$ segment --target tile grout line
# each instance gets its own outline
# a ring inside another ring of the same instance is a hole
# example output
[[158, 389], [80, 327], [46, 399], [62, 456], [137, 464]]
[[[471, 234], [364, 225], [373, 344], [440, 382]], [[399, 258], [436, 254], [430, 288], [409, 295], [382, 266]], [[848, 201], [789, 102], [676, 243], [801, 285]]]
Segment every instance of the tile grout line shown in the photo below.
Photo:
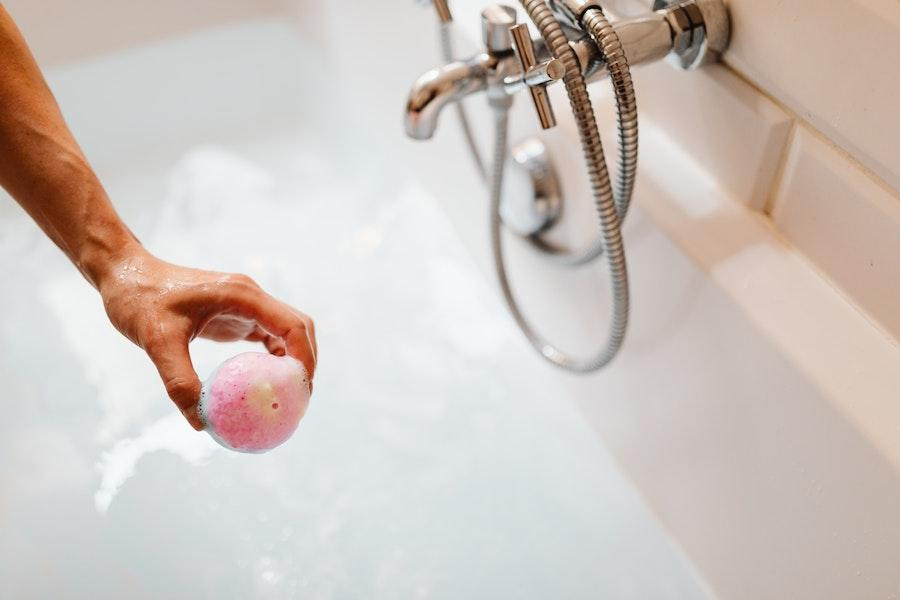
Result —
[[783, 181], [787, 175], [788, 163], [796, 140], [798, 128], [800, 127], [798, 120], [792, 116], [789, 130], [779, 156], [776, 171], [770, 183], [764, 204], [761, 208], [761, 213], [769, 219], [774, 221], [773, 213], [775, 209], [782, 186]]
[[852, 168], [859, 170], [876, 184], [882, 187], [896, 197], [900, 198], [900, 190], [896, 189], [870, 167], [866, 165], [849, 151], [813, 124], [761, 86], [744, 72], [730, 63], [727, 59], [723, 58], [719, 63], [730, 71], [755, 91], [773, 103], [793, 120], [791, 136], [793, 140], [796, 128], [803, 127], [823, 140], [846, 160]]
[[813, 137], [817, 137], [821, 142], [825, 144], [843, 160], [849, 163], [850, 168], [860, 171], [862, 175], [869, 179], [872, 184], [881, 188], [890, 195], [896, 198], [900, 201], [900, 190], [896, 189], [852, 154], [833, 140], [824, 133], [810, 124], [803, 121], [803, 125]]

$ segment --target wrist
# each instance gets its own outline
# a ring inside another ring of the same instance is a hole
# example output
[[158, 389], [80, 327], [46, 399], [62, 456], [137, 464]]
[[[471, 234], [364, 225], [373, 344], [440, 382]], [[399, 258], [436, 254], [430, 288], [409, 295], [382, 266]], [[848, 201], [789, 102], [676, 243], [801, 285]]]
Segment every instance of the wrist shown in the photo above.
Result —
[[136, 259], [142, 258], [147, 252], [131, 232], [123, 224], [102, 226], [100, 234], [90, 234], [84, 242], [76, 260], [76, 265], [88, 281], [99, 291], [107, 280], [114, 277]]

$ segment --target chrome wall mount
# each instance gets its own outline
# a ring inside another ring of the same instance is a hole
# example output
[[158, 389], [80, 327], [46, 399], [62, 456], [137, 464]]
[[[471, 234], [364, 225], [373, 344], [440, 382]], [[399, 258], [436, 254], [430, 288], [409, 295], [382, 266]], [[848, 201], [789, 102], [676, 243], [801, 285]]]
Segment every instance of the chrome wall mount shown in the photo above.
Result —
[[[606, 366], [621, 350], [630, 315], [630, 290], [621, 226], [630, 206], [636, 174], [638, 150], [638, 114], [630, 66], [666, 58], [686, 70], [717, 60], [730, 38], [728, 15], [722, 0], [655, 0], [651, 11], [633, 12], [628, 0], [518, 0], [541, 34], [532, 40], [527, 24], [517, 22], [517, 11], [511, 7], [492, 4], [481, 13], [484, 51], [464, 60], [453, 60], [448, 28], [453, 17], [445, 0], [432, 0], [439, 17], [446, 64], [423, 74], [414, 84], [408, 98], [404, 122], [407, 134], [414, 139], [428, 139], [434, 136], [443, 107], [455, 103], [466, 139], [480, 172], [490, 185], [490, 235], [498, 282], [512, 317], [535, 349], [552, 364], [574, 372], [588, 373]], [[604, 256], [611, 290], [611, 316], [607, 341], [593, 356], [577, 359], [548, 342], [525, 318], [512, 291], [505, 264], [502, 226], [530, 241], [537, 250], [565, 265], [578, 266]], [[535, 140], [514, 149], [511, 164], [508, 155], [508, 113], [516, 93], [527, 90], [543, 130], [557, 125], [547, 88], [559, 80], [564, 83], [580, 139], [599, 223], [599, 234], [587, 249], [575, 251], [553, 246], [540, 236], [557, 221], [562, 205], [558, 182], [545, 149]], [[613, 82], [618, 124], [617, 177], [613, 186], [586, 84], [607, 77]], [[492, 168], [489, 178], [460, 100], [477, 92], [484, 92], [493, 111], [496, 132]]]

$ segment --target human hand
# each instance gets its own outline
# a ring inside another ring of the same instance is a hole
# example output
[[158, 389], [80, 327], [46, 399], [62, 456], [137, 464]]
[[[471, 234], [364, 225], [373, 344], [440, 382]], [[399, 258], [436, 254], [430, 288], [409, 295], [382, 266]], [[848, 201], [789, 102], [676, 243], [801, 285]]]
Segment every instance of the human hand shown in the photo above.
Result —
[[270, 353], [281, 356], [287, 354], [302, 362], [308, 372], [311, 387], [315, 371], [317, 352], [314, 324], [311, 318], [268, 295], [251, 279], [244, 275], [217, 273], [182, 267], [159, 260], [139, 246], [115, 262], [97, 282], [109, 320], [125, 336], [145, 351], [156, 366], [168, 394], [194, 428], [201, 431], [203, 425], [197, 410], [201, 384], [192, 364], [188, 347], [189, 342], [198, 337], [224, 342], [242, 340], [262, 342]]

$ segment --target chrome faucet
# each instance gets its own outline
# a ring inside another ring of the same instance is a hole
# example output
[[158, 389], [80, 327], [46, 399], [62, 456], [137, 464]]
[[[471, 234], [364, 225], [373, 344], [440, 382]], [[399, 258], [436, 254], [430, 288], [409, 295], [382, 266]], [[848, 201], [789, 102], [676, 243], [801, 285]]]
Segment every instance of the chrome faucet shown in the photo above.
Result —
[[418, 78], [410, 91], [407, 103], [405, 121], [405, 132], [413, 139], [426, 140], [432, 137], [436, 129], [439, 116], [444, 107], [469, 95], [486, 89], [488, 73], [497, 65], [497, 58], [488, 54], [480, 54], [466, 61], [456, 61], [428, 71]]
[[[516, 25], [516, 11], [509, 7], [492, 4], [481, 13], [484, 51], [466, 60], [452, 62], [428, 71], [416, 80], [409, 93], [405, 115], [405, 131], [413, 139], [430, 139], [434, 134], [441, 111], [445, 106], [477, 92], [488, 91], [488, 97], [498, 102], [526, 89], [530, 91], [542, 128], [552, 127], [555, 123], [545, 87], [564, 76], [564, 67], [551, 56], [543, 40], [532, 40], [525, 24]], [[636, 16], [624, 16], [619, 2], [592, 0], [548, 0], [553, 13], [565, 24], [569, 44], [577, 55], [581, 71], [589, 84], [607, 76], [606, 66], [596, 45], [580, 25], [577, 13], [586, 6], [600, 6], [618, 35], [630, 66], [667, 58], [684, 69], [693, 69], [716, 60], [727, 45], [730, 31], [727, 11], [722, 0], [687, 0], [679, 2], [655, 0], [652, 11]], [[445, 0], [436, 0], [435, 5], [443, 23], [451, 18]]]
[[[518, 0], [540, 32], [540, 39], [532, 40], [527, 24], [518, 24], [516, 9], [494, 4], [481, 12], [484, 51], [464, 61], [453, 61], [447, 28], [452, 19], [446, 0], [432, 0], [441, 21], [442, 47], [448, 64], [424, 73], [411, 89], [406, 108], [405, 131], [416, 140], [433, 137], [442, 108], [483, 90], [493, 110], [495, 138], [489, 177], [461, 105], [457, 104], [461, 128], [489, 189], [490, 241], [499, 288], [513, 318], [534, 349], [550, 363], [573, 372], [586, 373], [606, 367], [621, 350], [630, 315], [630, 288], [622, 230], [631, 203], [637, 171], [638, 147], [638, 113], [630, 67], [667, 57], [686, 70], [717, 59], [729, 40], [729, 19], [723, 0], [655, 0], [652, 11], [628, 14], [628, 0]], [[505, 265], [503, 227], [525, 238], [539, 253], [571, 268], [604, 257], [608, 268], [611, 319], [606, 341], [592, 356], [576, 357], [548, 341], [525, 317], [513, 292]], [[543, 130], [556, 126], [556, 120], [546, 87], [563, 79], [582, 149], [598, 221], [598, 234], [586, 249], [561, 248], [541, 236], [555, 223], [562, 200], [552, 180], [552, 162], [539, 142], [531, 145], [524, 159], [515, 161], [526, 168], [533, 186], [532, 193], [517, 192], [511, 203], [504, 196], [504, 172], [509, 161], [509, 110], [517, 92], [528, 90]], [[613, 186], [587, 84], [608, 76], [613, 83], [617, 120], [617, 176]]]

